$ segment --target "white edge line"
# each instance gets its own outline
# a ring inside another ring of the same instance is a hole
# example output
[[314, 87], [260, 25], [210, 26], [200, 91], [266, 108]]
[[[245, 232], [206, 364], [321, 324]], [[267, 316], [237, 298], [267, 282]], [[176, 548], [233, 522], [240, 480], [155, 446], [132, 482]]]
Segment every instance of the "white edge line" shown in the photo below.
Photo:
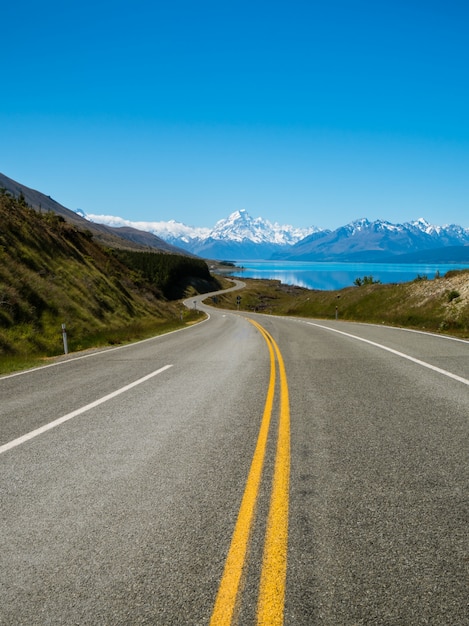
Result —
[[0, 447], [0, 454], [42, 434], [71, 419], [119, 395], [144, 382], [174, 366], [172, 365], [166, 365], [159, 369], [99, 399], [80, 408], [57, 419], [36, 429], [1, 446]]
[[307, 324], [346, 336], [379, 348], [408, 360], [458, 381], [469, 386], [469, 380], [452, 373], [406, 354], [367, 339], [362, 338], [358, 336], [323, 325], [311, 322], [304, 322]]
[[356, 322], [350, 322], [364, 326], [372, 326], [378, 328], [385, 328], [390, 330], [401, 331], [412, 333], [421, 334], [429, 336], [436, 338], [459, 342], [467, 344], [469, 343], [469, 341], [461, 338], [448, 335], [444, 335], [433, 332], [397, 326], [391, 326], [383, 324], [372, 323]]
[[[409, 328], [398, 326], [393, 326], [376, 323], [362, 322], [350, 320], [344, 320], [339, 323], [343, 323], [359, 325], [366, 327], [372, 327], [389, 329], [390, 330], [421, 334], [444, 340], [447, 340], [469, 344], [469, 340], [454, 336], [441, 334], [434, 332]], [[302, 323], [312, 323], [304, 318], [287, 316], [278, 316], [292, 321], [296, 321]], [[262, 315], [264, 314], [257, 313], [257, 315]]]
[[210, 315], [206, 311], [207, 317], [196, 324], [157, 335], [141, 340], [120, 346], [116, 346], [112, 348], [107, 348], [95, 351], [82, 355], [72, 356], [70, 358], [45, 365], [41, 365], [28, 369], [0, 376], [0, 381], [14, 377], [33, 373], [47, 368], [54, 367], [75, 362], [75, 361], [105, 354], [118, 350], [124, 349], [144, 343], [157, 340], [178, 332], [194, 329], [200, 324], [206, 322], [210, 319]]

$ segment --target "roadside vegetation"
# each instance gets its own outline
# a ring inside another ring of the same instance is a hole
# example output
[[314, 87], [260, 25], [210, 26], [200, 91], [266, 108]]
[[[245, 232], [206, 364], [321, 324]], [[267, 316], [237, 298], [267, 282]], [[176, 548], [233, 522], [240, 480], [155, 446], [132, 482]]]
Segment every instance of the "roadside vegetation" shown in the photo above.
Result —
[[328, 319], [334, 319], [391, 325], [449, 334], [461, 337], [469, 337], [469, 269], [459, 271], [453, 270], [432, 280], [418, 275], [414, 281], [396, 284], [381, 284], [370, 276], [355, 281], [354, 286], [334, 291], [309, 290], [304, 288], [284, 285], [274, 280], [255, 280], [243, 279], [247, 286], [243, 290], [224, 294], [218, 297], [215, 306], [236, 310], [256, 311], [269, 314]]
[[194, 322], [202, 314], [194, 310], [187, 310], [177, 299], [217, 289], [220, 283], [210, 275], [207, 265], [198, 259], [147, 251], [138, 252], [105, 248], [94, 241], [91, 233], [79, 229], [52, 212], [40, 213], [28, 207], [22, 197], [16, 199], [0, 189], [0, 374], [35, 364], [41, 359], [63, 353], [62, 323], [66, 326], [69, 352], [93, 347], [118, 344], [162, 333]]
[[113, 251], [114, 256], [127, 267], [132, 269], [134, 273], [134, 278], [136, 282], [143, 280], [148, 282], [161, 292], [165, 298], [173, 300], [184, 297], [187, 288], [188, 278], [190, 276], [190, 282], [195, 289], [199, 284], [203, 289], [204, 283], [211, 284], [213, 280], [206, 262], [201, 259], [170, 254], [158, 254], [151, 252], [119, 249]]

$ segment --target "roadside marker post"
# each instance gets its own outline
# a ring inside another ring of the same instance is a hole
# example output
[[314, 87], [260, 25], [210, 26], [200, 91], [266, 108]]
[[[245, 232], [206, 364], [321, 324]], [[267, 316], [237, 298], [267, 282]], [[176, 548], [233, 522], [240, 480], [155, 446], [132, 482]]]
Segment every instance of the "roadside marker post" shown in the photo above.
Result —
[[63, 344], [64, 348], [64, 354], [68, 354], [68, 342], [67, 337], [66, 326], [64, 322], [62, 325]]

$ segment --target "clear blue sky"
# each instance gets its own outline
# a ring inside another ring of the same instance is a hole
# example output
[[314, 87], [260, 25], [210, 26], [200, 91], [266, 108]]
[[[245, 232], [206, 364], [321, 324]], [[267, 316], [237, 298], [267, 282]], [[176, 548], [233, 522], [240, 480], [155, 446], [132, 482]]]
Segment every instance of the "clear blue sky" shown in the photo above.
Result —
[[469, 228], [469, 3], [465, 0], [356, 0], [289, 1], [85, 0], [80, 2], [15, 0], [1, 6], [0, 172], [49, 195], [71, 209], [81, 208], [89, 213], [115, 215], [134, 220], [178, 220], [194, 226], [210, 226], [237, 209], [246, 209], [252, 216], [295, 225], [334, 228], [360, 217], [401, 222], [423, 217], [435, 224], [457, 223]]

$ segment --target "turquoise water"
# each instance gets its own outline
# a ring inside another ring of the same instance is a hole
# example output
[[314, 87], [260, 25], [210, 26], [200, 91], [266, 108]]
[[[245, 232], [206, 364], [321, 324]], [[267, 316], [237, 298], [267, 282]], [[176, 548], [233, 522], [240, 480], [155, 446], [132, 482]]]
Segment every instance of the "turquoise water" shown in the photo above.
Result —
[[466, 269], [469, 265], [447, 264], [411, 264], [353, 263], [315, 262], [244, 261], [240, 261], [235, 263], [240, 268], [232, 272], [233, 276], [249, 278], [270, 279], [280, 280], [284, 284], [296, 285], [310, 289], [329, 290], [339, 289], [353, 285], [356, 278], [362, 278], [366, 276], [372, 276], [374, 280], [378, 280], [384, 283], [397, 283], [411, 281], [420, 275], [432, 280], [438, 272], [442, 276], [451, 269]]

